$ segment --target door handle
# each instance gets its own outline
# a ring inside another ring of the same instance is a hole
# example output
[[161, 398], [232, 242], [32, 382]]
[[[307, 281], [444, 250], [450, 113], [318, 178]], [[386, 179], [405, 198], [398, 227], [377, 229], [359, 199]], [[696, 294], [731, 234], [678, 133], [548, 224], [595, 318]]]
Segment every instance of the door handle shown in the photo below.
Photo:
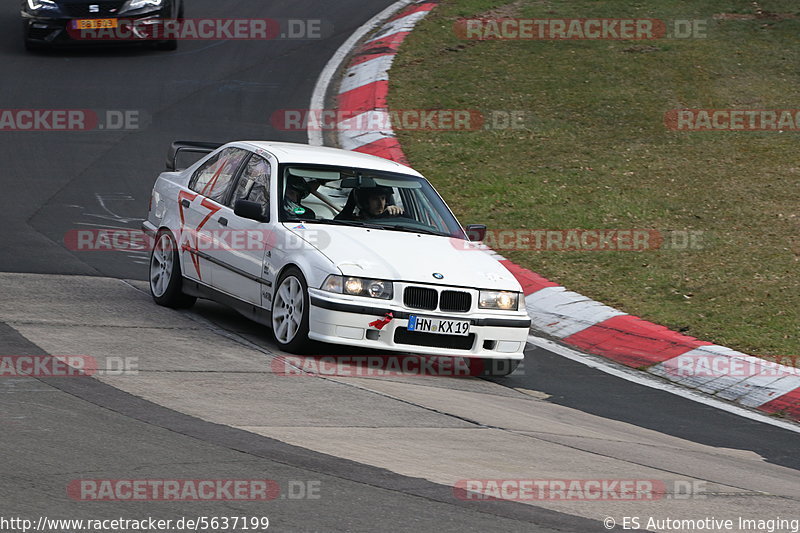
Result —
[[190, 206], [190, 201], [186, 199], [182, 199], [181, 201], [181, 205], [186, 208], [189, 208]]
[[222, 217], [220, 217], [219, 220], [220, 225], [225, 226], [229, 225], [228, 224], [228, 220], [226, 218]]

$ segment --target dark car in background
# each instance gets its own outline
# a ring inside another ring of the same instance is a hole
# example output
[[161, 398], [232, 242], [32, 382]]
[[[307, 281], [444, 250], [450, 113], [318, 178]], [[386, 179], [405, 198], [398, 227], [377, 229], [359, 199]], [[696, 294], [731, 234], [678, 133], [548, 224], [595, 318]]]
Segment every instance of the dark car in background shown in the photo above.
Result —
[[[80, 29], [115, 29], [121, 24], [158, 22], [167, 19], [176, 19], [183, 18], [183, 0], [22, 0], [21, 13], [23, 21], [25, 46], [28, 50], [49, 48], [58, 45], [91, 44], [109, 44], [108, 40], [95, 40], [74, 38]], [[173, 50], [177, 48], [177, 40], [154, 41], [156, 47], [163, 50]]]

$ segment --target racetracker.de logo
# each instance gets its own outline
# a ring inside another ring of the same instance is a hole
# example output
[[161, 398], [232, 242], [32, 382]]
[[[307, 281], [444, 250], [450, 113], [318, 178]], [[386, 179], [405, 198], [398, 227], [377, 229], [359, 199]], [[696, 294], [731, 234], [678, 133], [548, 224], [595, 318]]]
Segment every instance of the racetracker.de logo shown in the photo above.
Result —
[[667, 36], [667, 26], [664, 21], [656, 19], [599, 19], [577, 18], [557, 19], [474, 18], [476, 19], [460, 19], [454, 23], [454, 32], [458, 38], [470, 40], [639, 40], [660, 39]]
[[467, 233], [470, 240], [450, 238], [452, 246], [459, 250], [486, 250], [507, 251], [512, 250], [554, 252], [593, 252], [614, 251], [637, 252], [661, 250], [686, 251], [705, 249], [704, 232], [700, 230], [678, 230], [662, 231], [650, 229], [502, 229], [480, 232], [471, 230]]
[[463, 500], [475, 500], [479, 501], [494, 500], [527, 501], [654, 501], [662, 499], [667, 491], [666, 482], [658, 480], [622, 479], [474, 479], [458, 481], [453, 488], [455, 498]]
[[72, 39], [95, 41], [149, 41], [172, 40], [274, 40], [278, 39], [319, 40], [332, 33], [331, 25], [320, 19], [229, 19], [200, 18], [196, 19], [91, 19], [74, 20], [68, 28], [68, 33]]
[[61, 356], [41, 355], [37, 356], [17, 355], [0, 356], [0, 378], [5, 377], [17, 378], [22, 377], [46, 378], [57, 377], [70, 377], [93, 376], [98, 370], [98, 365], [96, 359], [90, 356]]
[[[330, 244], [330, 236], [326, 231], [306, 230], [301, 236], [291, 232], [276, 232], [269, 230], [250, 229], [246, 230], [224, 229], [198, 231], [184, 228], [179, 234], [180, 247], [198, 251], [232, 251], [255, 252], [271, 250], [277, 248], [284, 250], [302, 250], [312, 246], [322, 250]], [[128, 252], [133, 251], [152, 251], [155, 241], [151, 235], [141, 230], [111, 229], [72, 229], [64, 235], [64, 244], [68, 250], [80, 252], [99, 251], [103, 252], [114, 251]]]
[[[706, 377], [710, 378], [729, 377], [742, 378], [759, 377], [778, 378], [788, 376], [800, 376], [800, 368], [784, 366], [781, 362], [743, 355], [734, 356], [698, 353], [681, 355], [663, 363], [664, 372], [668, 375], [678, 377]], [[779, 357], [778, 361], [797, 362], [797, 358]]]
[[266, 479], [245, 480], [237, 479], [119, 479], [115, 480], [101, 479], [90, 479], [88, 480], [73, 480], [67, 487], [67, 494], [70, 499], [81, 501], [182, 501], [186, 502], [197, 501], [268, 501], [281, 497], [281, 487], [277, 481]]
[[437, 356], [407, 355], [403, 354], [390, 355], [363, 355], [282, 356], [274, 358], [271, 363], [272, 372], [277, 375], [291, 377], [353, 377], [370, 378], [393, 377], [464, 377], [479, 376], [490, 370], [490, 365], [500, 366], [509, 363], [504, 360], [488, 361], [478, 358], [468, 358]]
[[80, 109], [0, 109], [0, 131], [27, 132], [69, 132], [99, 130], [118, 131], [142, 129], [146, 120], [142, 113], [137, 110], [102, 110]]
[[[276, 129], [282, 131], [335, 131], [368, 132], [397, 130], [426, 131], [473, 131], [483, 129], [490, 125], [480, 111], [461, 109], [407, 109], [403, 110], [393, 109], [386, 111], [375, 110], [364, 112], [328, 109], [313, 110], [307, 109], [287, 109], [275, 111], [272, 115], [269, 123]], [[519, 122], [518, 117], [514, 124]]]
[[673, 109], [665, 113], [664, 118], [665, 126], [669, 129], [679, 131], [800, 131], [800, 109], [765, 109], [755, 110], [733, 109]]

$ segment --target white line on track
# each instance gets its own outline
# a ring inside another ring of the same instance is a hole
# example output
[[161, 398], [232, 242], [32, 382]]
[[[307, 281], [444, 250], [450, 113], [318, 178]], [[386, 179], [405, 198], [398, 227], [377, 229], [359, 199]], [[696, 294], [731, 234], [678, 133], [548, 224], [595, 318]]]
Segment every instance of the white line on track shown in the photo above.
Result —
[[77, 222], [74, 224], [79, 225], [95, 227], [106, 229], [117, 229], [129, 231], [135, 230], [137, 228], [132, 228], [129, 226], [118, 226], [106, 224], [98, 224], [82, 222]]
[[800, 427], [796, 424], [762, 414], [745, 408], [739, 407], [723, 401], [659, 379], [635, 370], [628, 369], [597, 356], [583, 353], [560, 344], [553, 341], [529, 335], [528, 343], [579, 363], [625, 380], [669, 393], [752, 420], [768, 424], [800, 434]]

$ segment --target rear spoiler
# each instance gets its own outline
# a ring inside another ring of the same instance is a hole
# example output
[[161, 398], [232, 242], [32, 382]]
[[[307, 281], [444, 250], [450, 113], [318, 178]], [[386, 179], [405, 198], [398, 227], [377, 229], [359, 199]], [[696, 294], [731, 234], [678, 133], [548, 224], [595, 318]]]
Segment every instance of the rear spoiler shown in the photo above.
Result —
[[167, 156], [166, 167], [167, 171], [171, 171], [184, 170], [177, 168], [178, 156], [180, 152], [189, 152], [194, 153], [207, 154], [212, 152], [226, 143], [201, 142], [195, 141], [174, 141], [171, 146]]

